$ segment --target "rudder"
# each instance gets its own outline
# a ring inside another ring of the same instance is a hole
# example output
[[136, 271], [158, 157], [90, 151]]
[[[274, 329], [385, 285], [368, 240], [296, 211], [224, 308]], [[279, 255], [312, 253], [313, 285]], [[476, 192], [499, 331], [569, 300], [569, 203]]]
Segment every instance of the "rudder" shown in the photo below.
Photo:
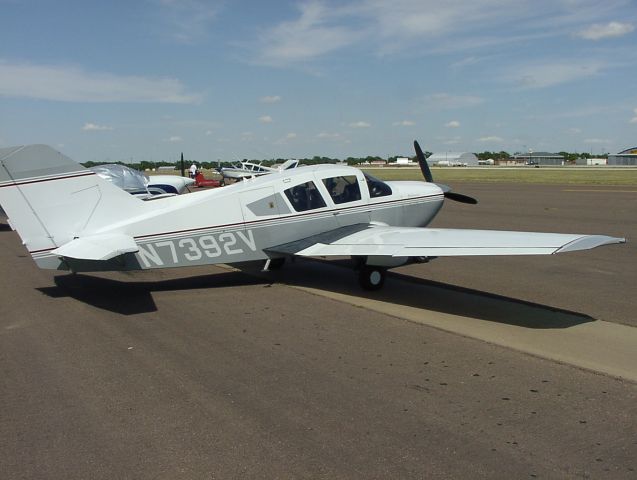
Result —
[[24, 244], [35, 259], [49, 251], [65, 244], [74, 238], [96, 230], [121, 217], [123, 210], [130, 214], [143, 208], [143, 202], [104, 180], [68, 157], [45, 145], [28, 145], [0, 149], [0, 204], [7, 214], [12, 227], [17, 231]]

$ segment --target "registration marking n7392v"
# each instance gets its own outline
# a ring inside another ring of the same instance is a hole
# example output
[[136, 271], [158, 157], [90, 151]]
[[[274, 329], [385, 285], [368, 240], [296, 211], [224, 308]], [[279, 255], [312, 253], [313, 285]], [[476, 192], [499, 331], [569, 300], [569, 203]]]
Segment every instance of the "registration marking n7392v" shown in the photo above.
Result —
[[253, 251], [257, 250], [252, 230], [227, 232], [175, 239], [164, 240], [145, 244], [139, 244], [138, 256], [146, 267], [172, 265], [184, 262], [196, 262], [204, 258], [214, 259], [223, 256], [230, 256], [244, 254], [246, 250]]

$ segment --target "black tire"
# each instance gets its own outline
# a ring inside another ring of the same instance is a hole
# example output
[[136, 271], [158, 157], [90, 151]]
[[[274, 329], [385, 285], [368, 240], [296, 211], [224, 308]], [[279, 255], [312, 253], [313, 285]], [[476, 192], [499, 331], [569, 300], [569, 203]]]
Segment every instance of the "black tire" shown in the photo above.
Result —
[[386, 274], [386, 269], [380, 267], [368, 266], [362, 266], [359, 272], [359, 282], [362, 288], [370, 291], [379, 290], [384, 285]]

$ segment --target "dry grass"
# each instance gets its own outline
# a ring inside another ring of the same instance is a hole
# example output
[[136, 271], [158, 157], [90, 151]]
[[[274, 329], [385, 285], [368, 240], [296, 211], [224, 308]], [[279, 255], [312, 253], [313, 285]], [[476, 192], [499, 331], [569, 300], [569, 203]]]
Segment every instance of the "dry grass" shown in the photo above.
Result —
[[[491, 167], [477, 168], [448, 167], [444, 168], [431, 168], [435, 181], [443, 183], [464, 182], [486, 183], [495, 182], [518, 183], [554, 184], [599, 185], [616, 185], [633, 186], [637, 185], [637, 168], [615, 168], [611, 167], [599, 168], [575, 168], [571, 167], [555, 168], [540, 168], [518, 167], [513, 168]], [[382, 180], [422, 180], [422, 175], [418, 168], [374, 168], [363, 170]]]

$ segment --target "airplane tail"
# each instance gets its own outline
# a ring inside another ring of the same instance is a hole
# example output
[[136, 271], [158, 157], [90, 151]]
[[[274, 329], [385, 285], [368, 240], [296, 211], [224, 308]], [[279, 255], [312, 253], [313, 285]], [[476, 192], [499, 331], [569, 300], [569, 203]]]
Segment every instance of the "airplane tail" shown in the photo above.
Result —
[[123, 211], [132, 216], [144, 209], [144, 202], [125, 192], [59, 152], [46, 145], [28, 145], [0, 149], [0, 205], [6, 212], [10, 224], [17, 232], [36, 262], [43, 268], [58, 268], [59, 260], [51, 251], [69, 243], [74, 239], [94, 233], [120, 219]]
[[299, 165], [299, 160], [295, 159], [289, 159], [281, 165], [280, 164], [279, 170], [281, 171], [289, 169], [295, 168]]

